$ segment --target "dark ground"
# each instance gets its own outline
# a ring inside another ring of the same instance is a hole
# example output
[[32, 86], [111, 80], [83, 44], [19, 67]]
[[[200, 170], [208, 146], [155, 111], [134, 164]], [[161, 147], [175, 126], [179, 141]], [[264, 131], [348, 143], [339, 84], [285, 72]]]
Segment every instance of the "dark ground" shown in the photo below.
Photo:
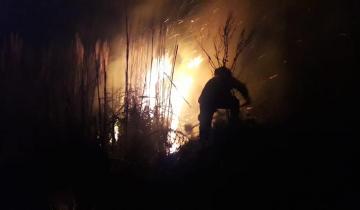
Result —
[[193, 142], [183, 148], [180, 153], [164, 158], [152, 167], [146, 167], [140, 163], [103, 159], [98, 151], [89, 147], [75, 148], [73, 144], [51, 150], [47, 153], [43, 151], [36, 156], [17, 163], [13, 162], [2, 166], [1, 183], [1, 209], [50, 209], [51, 204], [57, 209], [63, 209], [60, 205], [70, 205], [76, 202], [76, 209], [359, 209], [358, 199], [360, 195], [355, 185], [357, 179], [355, 157], [357, 148], [355, 144], [356, 138], [346, 134], [329, 133], [325, 134], [306, 133], [302, 134], [264, 129], [237, 129], [226, 128], [215, 130], [215, 138], [202, 148], [198, 142]]

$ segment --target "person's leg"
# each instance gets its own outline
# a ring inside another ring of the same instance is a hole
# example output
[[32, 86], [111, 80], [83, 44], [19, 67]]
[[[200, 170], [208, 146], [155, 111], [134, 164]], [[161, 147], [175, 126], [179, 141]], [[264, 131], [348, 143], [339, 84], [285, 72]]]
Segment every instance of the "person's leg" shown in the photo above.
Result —
[[211, 128], [211, 124], [214, 111], [212, 109], [206, 108], [200, 108], [200, 113], [199, 117], [200, 125], [200, 139], [201, 141], [205, 141], [208, 140], [210, 134]]
[[240, 105], [238, 100], [236, 99], [232, 99], [232, 101], [230, 105], [230, 112], [231, 110], [230, 119], [230, 123], [239, 123], [240, 121]]

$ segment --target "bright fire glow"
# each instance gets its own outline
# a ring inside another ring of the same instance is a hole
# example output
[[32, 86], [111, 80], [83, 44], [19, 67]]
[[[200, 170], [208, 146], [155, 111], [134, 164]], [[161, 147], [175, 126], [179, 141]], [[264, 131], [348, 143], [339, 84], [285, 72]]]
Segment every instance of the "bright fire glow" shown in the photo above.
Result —
[[[172, 132], [179, 129], [181, 123], [180, 122], [181, 114], [186, 103], [185, 101], [190, 95], [194, 80], [190, 70], [195, 69], [199, 67], [203, 60], [201, 56], [197, 57], [189, 60], [186, 65], [179, 65], [179, 67], [175, 67], [175, 72], [173, 80], [173, 85], [170, 98], [171, 104], [172, 115], [170, 117], [170, 129], [173, 131], [169, 133], [168, 142], [172, 145], [169, 152], [172, 153], [177, 152], [180, 146], [180, 143], [176, 141], [176, 132]], [[165, 57], [158, 59], [154, 62], [151, 69], [147, 73], [147, 86], [145, 90], [145, 95], [148, 99], [148, 104], [150, 109], [154, 109], [156, 105], [156, 99], [162, 91], [162, 89], [167, 87], [161, 87], [160, 82], [164, 81], [170, 82], [171, 75], [173, 66], [172, 65], [172, 60], [169, 56], [165, 56]]]
[[171, 75], [172, 65], [169, 58], [167, 57], [164, 58], [158, 59], [153, 62], [152, 67], [147, 73], [147, 86], [144, 93], [149, 99], [149, 108], [154, 109], [156, 105], [156, 100], [157, 92], [160, 92], [160, 90], [157, 90], [159, 83], [165, 79], [166, 79], [166, 75]]
[[[171, 124], [171, 129], [173, 130], [177, 130], [180, 123], [180, 121], [179, 117], [182, 111], [183, 105], [184, 107], [184, 102], [182, 97], [186, 97], [189, 93], [193, 82], [192, 76], [184, 75], [176, 79], [176, 83], [179, 84], [179, 89], [177, 93], [172, 94], [171, 98], [173, 109], [174, 114], [173, 117]], [[169, 140], [171, 144], [170, 153], [172, 153], [176, 152], [181, 145], [178, 144], [180, 143], [175, 142], [176, 136], [175, 132], [171, 132], [170, 138]]]
[[196, 68], [202, 63], [203, 59], [201, 56], [199, 56], [195, 58], [190, 60], [190, 61], [187, 66], [189, 69], [194, 69]]

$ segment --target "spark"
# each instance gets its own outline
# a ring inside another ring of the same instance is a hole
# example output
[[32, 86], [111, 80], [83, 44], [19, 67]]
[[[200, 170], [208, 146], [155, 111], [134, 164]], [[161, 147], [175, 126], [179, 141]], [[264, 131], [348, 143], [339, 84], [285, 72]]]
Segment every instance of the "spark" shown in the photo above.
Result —
[[262, 60], [266, 55], [267, 54], [264, 54], [260, 56], [259, 55], [258, 60]]
[[276, 74], [274, 75], [269, 77], [269, 80], [272, 80], [278, 77], [278, 74]]
[[173, 39], [179, 37], [181, 35], [179, 34], [174, 34], [174, 35], [169, 38], [169, 39]]
[[245, 110], [249, 111], [253, 110], [253, 107], [249, 106], [245, 108], [247, 109]]

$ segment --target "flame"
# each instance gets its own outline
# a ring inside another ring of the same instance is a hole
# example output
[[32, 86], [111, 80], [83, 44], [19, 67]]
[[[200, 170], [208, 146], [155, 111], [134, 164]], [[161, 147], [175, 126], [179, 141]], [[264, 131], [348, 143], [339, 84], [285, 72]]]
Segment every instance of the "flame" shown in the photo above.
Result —
[[157, 59], [155, 59], [155, 62], [153, 62], [151, 69], [148, 70], [147, 75], [147, 87], [144, 92], [145, 94], [149, 99], [149, 108], [154, 109], [156, 105], [157, 86], [159, 82], [165, 79], [166, 75], [170, 75], [171, 74], [172, 66], [169, 56], [167, 54], [167, 56]]
[[[203, 60], [202, 56], [198, 56], [187, 60], [188, 62], [183, 63], [176, 67], [174, 77], [171, 85], [173, 85], [170, 98], [171, 104], [171, 108], [172, 114], [170, 118], [170, 132], [168, 140], [171, 145], [169, 152], [173, 153], [177, 152], [180, 146], [180, 143], [176, 141], [176, 131], [180, 129], [181, 123], [181, 115], [186, 105], [186, 99], [191, 95], [191, 91], [193, 87], [194, 81], [194, 76], [193, 71], [199, 67]], [[150, 109], [154, 109], [156, 105], [157, 90], [159, 92], [163, 91], [158, 89], [159, 88], [159, 82], [165, 80], [169, 81], [171, 76], [173, 65], [170, 56], [166, 55], [166, 56], [156, 59], [155, 58], [156, 62], [153, 63], [152, 68], [147, 71], [147, 87], [145, 90], [145, 94], [148, 99], [148, 104]], [[161, 88], [167, 88], [165, 87], [160, 87]]]
[[[179, 126], [180, 122], [180, 118], [183, 106], [184, 106], [184, 102], [182, 97], [183, 97], [187, 98], [190, 93], [191, 87], [193, 83], [193, 78], [189, 75], [184, 74], [178, 78], [176, 78], [175, 82], [180, 85], [179, 86], [179, 92], [177, 92], [171, 96], [171, 103], [172, 101], [174, 115], [171, 124], [171, 129], [173, 130], [177, 130]], [[171, 144], [170, 153], [172, 153], [176, 152], [181, 145], [177, 142], [175, 141], [176, 139], [176, 134], [173, 132], [171, 132], [170, 138], [169, 140]]]
[[203, 58], [200, 56], [198, 56], [194, 58], [190, 60], [190, 61], [187, 66], [189, 69], [195, 69], [200, 66], [201, 63], [203, 62]]

